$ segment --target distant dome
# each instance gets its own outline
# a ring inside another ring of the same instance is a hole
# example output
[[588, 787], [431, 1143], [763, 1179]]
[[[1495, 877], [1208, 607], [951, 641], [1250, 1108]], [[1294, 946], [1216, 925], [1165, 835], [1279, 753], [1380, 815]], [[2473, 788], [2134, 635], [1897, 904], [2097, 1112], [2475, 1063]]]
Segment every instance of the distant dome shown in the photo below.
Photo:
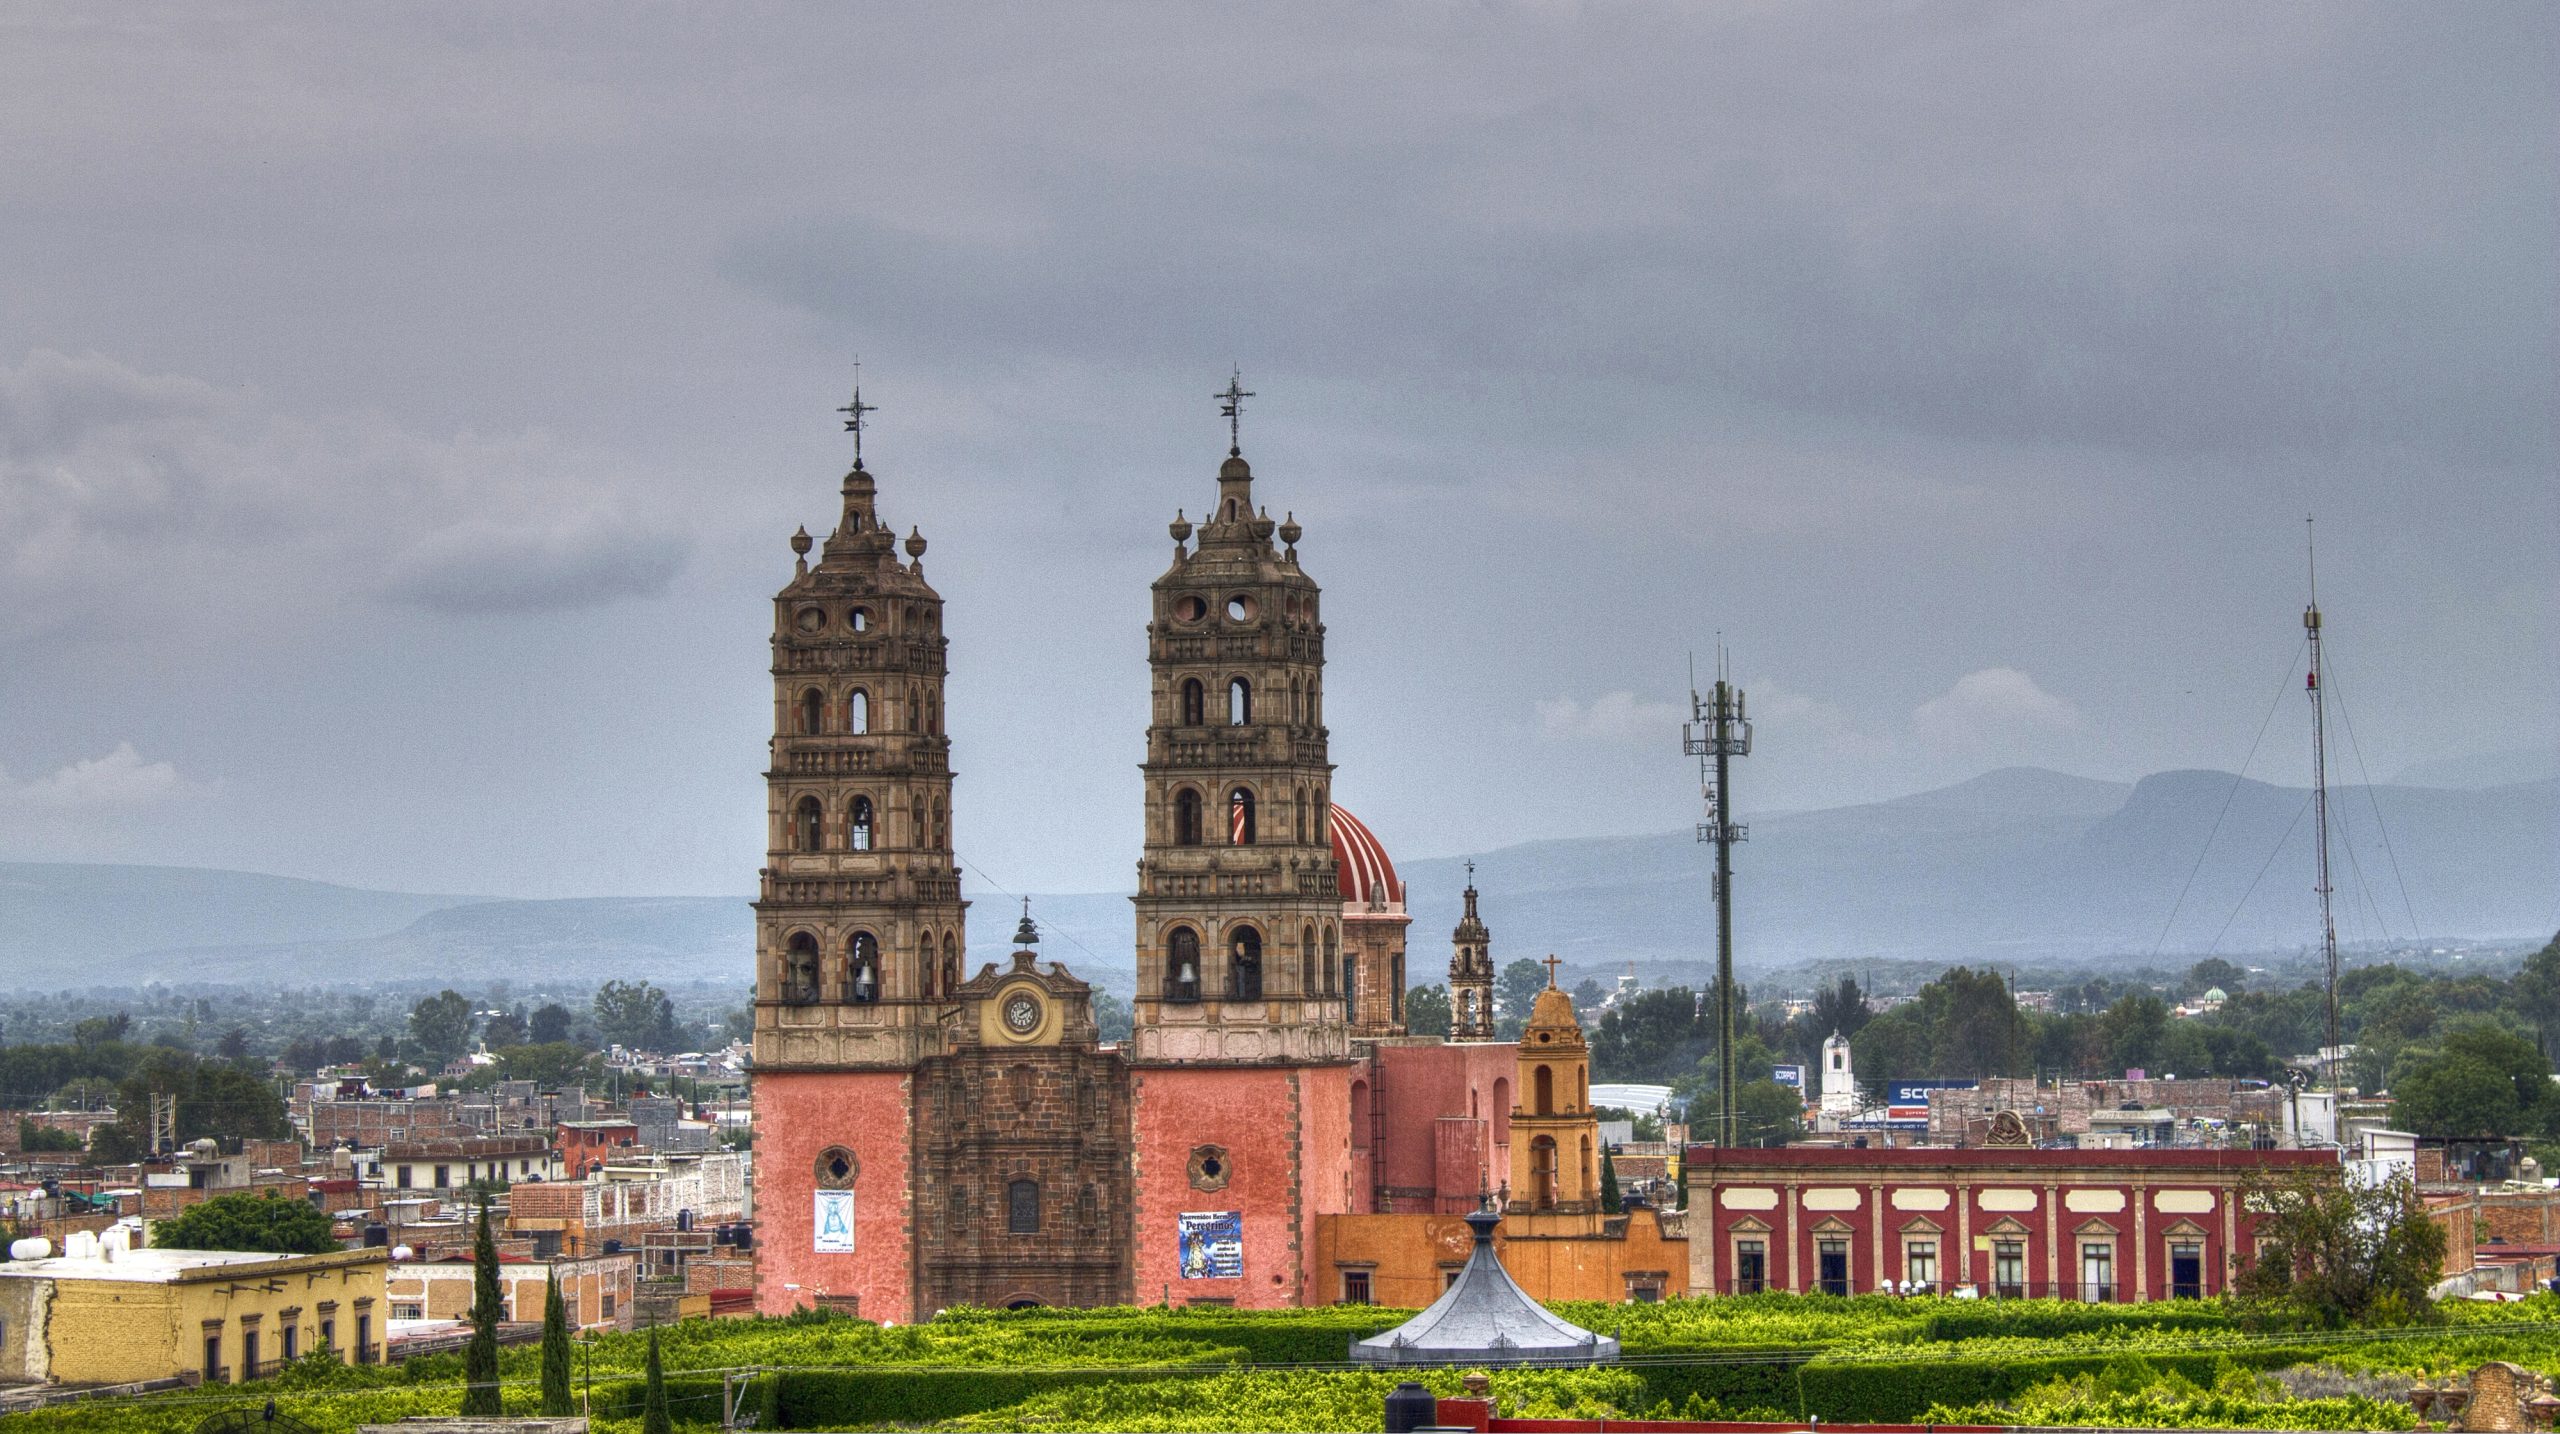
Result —
[[2204, 995], [2204, 1000], [2216, 1003], [2227, 1003], [2228, 997], [2223, 989], [2219, 987], [2212, 987]]
[[1337, 864], [1339, 887], [1346, 907], [1368, 909], [1374, 901], [1380, 906], [1401, 911], [1406, 893], [1383, 846], [1369, 828], [1341, 806], [1331, 806], [1327, 831]]

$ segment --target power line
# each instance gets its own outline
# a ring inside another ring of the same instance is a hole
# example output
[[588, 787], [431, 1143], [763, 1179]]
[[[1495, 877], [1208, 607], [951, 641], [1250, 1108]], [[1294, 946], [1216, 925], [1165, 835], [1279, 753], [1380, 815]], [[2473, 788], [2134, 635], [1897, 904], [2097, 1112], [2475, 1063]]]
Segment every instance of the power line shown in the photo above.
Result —
[[2171, 929], [2245, 778], [2246, 773], [2291, 684], [2293, 674], [2303, 652], [2304, 644], [2298, 644], [2278, 684], [2275, 696], [2240, 767], [2234, 772], [2232, 782], [2205, 841], [2162, 928], [2152, 954], [2155, 958], [2160, 955]]

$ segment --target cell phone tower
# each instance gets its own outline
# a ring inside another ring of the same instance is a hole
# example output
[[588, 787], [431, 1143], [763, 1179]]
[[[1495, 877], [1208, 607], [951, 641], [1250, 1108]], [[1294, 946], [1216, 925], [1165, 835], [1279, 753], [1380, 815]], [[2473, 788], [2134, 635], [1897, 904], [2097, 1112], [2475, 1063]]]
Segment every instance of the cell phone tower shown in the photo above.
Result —
[[2325, 698], [2322, 686], [2322, 618], [2316, 597], [2316, 550], [2311, 539], [2313, 518], [2306, 517], [2306, 551], [2310, 596], [2302, 618], [2308, 647], [2307, 691], [2313, 709], [2316, 888], [2319, 904], [2325, 979], [2323, 1070], [2324, 1081], [2333, 1093], [2338, 1090], [2337, 1069], [2340, 1041], [2339, 1018], [2339, 955], [2332, 911], [2332, 890], [2325, 768]]
[[1752, 737], [1743, 692], [1729, 681], [1729, 657], [1720, 642], [1717, 651], [1717, 676], [1709, 695], [1700, 696], [1691, 670], [1692, 719], [1683, 728], [1684, 754], [1698, 757], [1706, 820], [1697, 825], [1697, 840], [1715, 845], [1715, 862], [1712, 886], [1717, 922], [1718, 1099], [1714, 1144], [1724, 1148], [1739, 1144], [1735, 1096], [1735, 997], [1731, 908], [1733, 845], [1747, 839], [1748, 828], [1732, 820], [1729, 759], [1750, 754]]

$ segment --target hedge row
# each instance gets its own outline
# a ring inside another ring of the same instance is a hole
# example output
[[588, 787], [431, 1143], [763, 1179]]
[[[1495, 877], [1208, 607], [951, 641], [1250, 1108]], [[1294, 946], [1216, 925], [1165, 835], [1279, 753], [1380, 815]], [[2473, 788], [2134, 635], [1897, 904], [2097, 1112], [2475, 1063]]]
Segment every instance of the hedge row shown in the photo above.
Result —
[[[2031, 1386], [2054, 1378], [2098, 1373], [2127, 1352], [2094, 1347], [2083, 1353], [1996, 1360], [1958, 1357], [1895, 1359], [1780, 1359], [1691, 1364], [1638, 1365], [1633, 1370], [1645, 1381], [1647, 1401], [1666, 1400], [1677, 1409], [1692, 1396], [1730, 1408], [1778, 1409], [1799, 1417], [1841, 1422], [1917, 1422], [1932, 1405], [1965, 1406], [2008, 1402]], [[2141, 1357], [2163, 1373], [2174, 1371], [2209, 1387], [2222, 1361], [2259, 1369], [2280, 1368], [2320, 1358], [2326, 1351], [2308, 1347], [2236, 1344], [2226, 1349], [2197, 1351], [2141, 1351]]]

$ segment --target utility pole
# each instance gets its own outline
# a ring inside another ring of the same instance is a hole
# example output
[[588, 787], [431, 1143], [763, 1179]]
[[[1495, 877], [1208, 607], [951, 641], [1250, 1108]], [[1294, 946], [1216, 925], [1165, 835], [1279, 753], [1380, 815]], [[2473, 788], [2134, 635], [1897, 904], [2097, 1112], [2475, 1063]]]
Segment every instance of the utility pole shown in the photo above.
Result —
[[2306, 517], [2306, 551], [2309, 573], [2309, 602], [2302, 617], [2308, 646], [2307, 692], [2314, 712], [2314, 800], [2316, 828], [2316, 865], [2325, 976], [2325, 1041], [2322, 1064], [2324, 1077], [2334, 1100], [2338, 1090], [2337, 1067], [2340, 1038], [2338, 1001], [2339, 957], [2332, 913], [2332, 891], [2325, 769], [2325, 700], [2322, 688], [2322, 620], [2316, 599], [2316, 551], [2311, 540], [2311, 518]]
[[1683, 729], [1684, 754], [1699, 757], [1706, 820], [1697, 826], [1697, 840], [1715, 845], [1715, 863], [1712, 892], [1717, 914], [1718, 1108], [1714, 1144], [1725, 1148], [1739, 1143], [1735, 1099], [1735, 1016], [1731, 906], [1731, 846], [1747, 838], [1747, 827], [1731, 821], [1729, 758], [1750, 754], [1752, 729], [1745, 715], [1744, 694], [1728, 680], [1727, 657], [1719, 643], [1718, 674], [1709, 697], [1700, 697], [1692, 669], [1692, 719]]

